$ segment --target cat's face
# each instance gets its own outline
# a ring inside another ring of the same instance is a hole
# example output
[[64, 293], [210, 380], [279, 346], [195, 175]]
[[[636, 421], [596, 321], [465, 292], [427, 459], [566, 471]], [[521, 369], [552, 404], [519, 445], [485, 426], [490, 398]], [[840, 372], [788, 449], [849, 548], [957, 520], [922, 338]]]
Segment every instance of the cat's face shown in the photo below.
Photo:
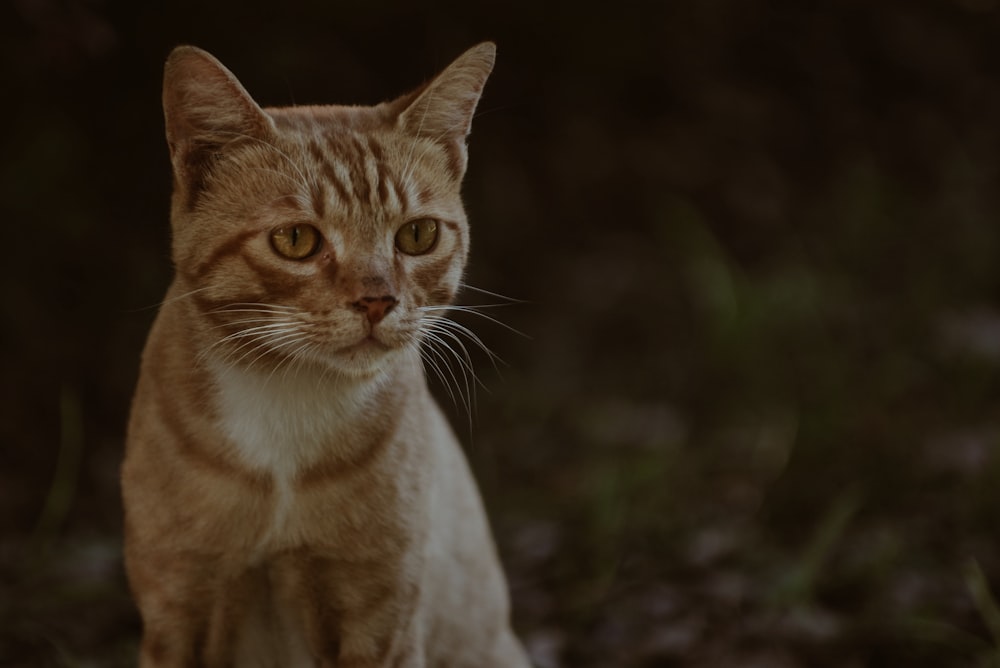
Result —
[[392, 353], [417, 343], [425, 319], [441, 314], [425, 308], [449, 304], [458, 287], [468, 248], [468, 231], [455, 175], [442, 172], [436, 145], [417, 142], [390, 130], [360, 132], [345, 128], [321, 110], [298, 114], [272, 112], [277, 132], [268, 142], [252, 141], [229, 147], [215, 166], [213, 176], [177, 234], [177, 270], [189, 279], [205, 317], [216, 325], [212, 351], [228, 362], [263, 365], [294, 358], [313, 360], [352, 374], [365, 374], [377, 368]]
[[202, 356], [225, 363], [274, 370], [306, 363], [354, 376], [371, 375], [402, 351], [416, 347], [457, 291], [468, 250], [468, 228], [460, 197], [460, 183], [465, 167], [465, 141], [474, 108], [492, 63], [493, 45], [482, 45], [466, 53], [421, 91], [377, 107], [307, 107], [261, 110], [226, 69], [202, 51], [181, 48], [168, 60], [164, 100], [175, 179], [173, 211], [174, 258], [179, 278], [205, 322]]

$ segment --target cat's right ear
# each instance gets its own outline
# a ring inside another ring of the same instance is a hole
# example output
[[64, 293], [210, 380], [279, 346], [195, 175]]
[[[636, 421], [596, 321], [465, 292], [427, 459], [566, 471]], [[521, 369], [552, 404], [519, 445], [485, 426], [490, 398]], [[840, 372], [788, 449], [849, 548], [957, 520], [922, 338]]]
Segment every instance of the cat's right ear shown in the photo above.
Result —
[[464, 174], [467, 161], [466, 139], [470, 131], [473, 116], [487, 79], [492, 70], [496, 55], [496, 45], [491, 42], [484, 42], [466, 51], [430, 82], [414, 93], [396, 100], [407, 104], [400, 114], [398, 121], [403, 129], [413, 135], [428, 138], [443, 145], [449, 152], [452, 167], [458, 179]]
[[209, 53], [192, 46], [179, 46], [174, 49], [167, 59], [164, 72], [163, 99], [167, 141], [176, 178], [180, 184], [196, 190], [204, 175], [204, 171], [223, 146], [235, 140], [244, 139], [265, 139], [273, 130], [273, 121], [250, 96], [232, 73]]

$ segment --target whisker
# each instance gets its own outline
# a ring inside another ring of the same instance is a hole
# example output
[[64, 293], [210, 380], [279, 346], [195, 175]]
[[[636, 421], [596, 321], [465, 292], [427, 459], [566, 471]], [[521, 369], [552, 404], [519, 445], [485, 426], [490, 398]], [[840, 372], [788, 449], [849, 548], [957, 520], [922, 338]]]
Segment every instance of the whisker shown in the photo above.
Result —
[[217, 345], [245, 338], [261, 338], [272, 335], [293, 331], [298, 331], [299, 328], [295, 325], [288, 323], [276, 323], [272, 325], [262, 325], [255, 327], [241, 330], [228, 335], [215, 342], [213, 345]]
[[489, 321], [515, 334], [530, 340], [530, 336], [492, 316], [481, 312], [477, 309], [488, 308], [496, 308], [510, 306], [507, 304], [488, 304], [490, 305], [468, 306], [429, 306], [419, 307], [419, 310], [428, 312], [443, 311], [454, 311], [472, 314]]
[[287, 380], [288, 374], [294, 367], [296, 378], [300, 370], [307, 360], [303, 353], [313, 348], [316, 345], [306, 337], [303, 338], [304, 343], [289, 354], [288, 358], [288, 362], [283, 373], [282, 380]]
[[302, 310], [295, 307], [283, 305], [261, 303], [245, 302], [238, 302], [219, 307], [208, 312], [213, 313], [242, 312], [278, 312], [282, 311], [289, 312], [299, 312]]
[[[244, 338], [249, 339], [226, 353], [222, 358], [225, 363], [239, 364], [250, 355], [273, 342], [291, 336], [297, 335], [301, 329], [293, 323], [288, 323], [284, 327], [253, 332], [245, 331], [237, 332], [215, 342], [199, 354], [199, 358], [207, 359], [213, 350], [226, 344]], [[249, 349], [233, 362], [234, 358], [247, 348]]]
[[267, 354], [275, 349], [284, 345], [283, 342], [296, 339], [303, 336], [302, 332], [296, 331], [276, 337], [265, 336], [261, 338], [260, 343], [242, 356], [235, 363], [240, 364], [250, 355], [258, 351], [262, 351], [258, 355], [245, 366], [250, 369]]
[[424, 310], [445, 311], [455, 309], [479, 309], [502, 308], [512, 306], [514, 304], [506, 303], [500, 303], [498, 304], [465, 304], [461, 305], [453, 304], [429, 305], [417, 308]]
[[[437, 346], [441, 347], [450, 353], [461, 362], [462, 360], [447, 342], [432, 332], [424, 330], [428, 346], [427, 350], [433, 354], [443, 365], [454, 385], [455, 394], [448, 387], [448, 382], [444, 383], [454, 402], [456, 393], [461, 400], [462, 404], [468, 415], [471, 423], [471, 417], [473, 402], [473, 390], [474, 386], [470, 386], [468, 379], [468, 374], [464, 366], [459, 367], [463, 377], [462, 383], [460, 383], [452, 365], [448, 363], [448, 359]], [[464, 394], [462, 391], [463, 383], [465, 390]]]
[[[430, 328], [424, 331], [424, 335], [430, 340], [438, 344], [450, 352], [459, 364], [459, 368], [463, 375], [467, 377], [466, 373], [471, 373], [475, 378], [475, 373], [468, 352], [460, 340], [453, 334], [444, 330], [437, 330]], [[453, 339], [461, 351], [461, 354], [449, 343], [447, 339]]]
[[284, 367], [284, 372], [282, 376], [283, 381], [287, 376], [288, 370], [291, 365], [291, 361], [295, 359], [295, 355], [306, 346], [310, 345], [308, 337], [301, 333], [299, 338], [290, 342], [284, 342], [275, 347], [275, 349], [292, 346], [297, 343], [302, 344], [289, 353], [285, 354], [284, 358], [278, 362], [271, 371], [264, 383], [269, 383], [271, 379], [278, 370]]
[[[452, 350], [456, 359], [464, 369], [474, 374], [474, 370], [472, 364], [468, 351], [460, 339], [454, 333], [442, 328], [436, 328], [433, 324], [426, 332], [428, 336], [432, 337], [438, 342]], [[461, 350], [462, 354], [460, 356], [443, 337], [453, 340]]]
[[513, 304], [523, 304], [528, 302], [501, 294], [473, 286], [463, 282], [459, 284], [462, 289], [469, 290], [492, 297], [504, 300]]
[[174, 297], [166, 299], [154, 304], [134, 309], [129, 309], [124, 312], [128, 313], [137, 313], [157, 309], [165, 305], [188, 298], [198, 293], [211, 289], [212, 286], [205, 286]]
[[487, 346], [485, 344], [480, 337], [467, 327], [450, 319], [433, 316], [429, 320], [433, 320], [441, 328], [440, 331], [447, 332], [459, 341], [458, 334], [465, 336], [489, 357], [493, 363], [495, 369], [499, 374], [499, 370], [496, 365], [497, 361], [507, 367], [507, 363]]
[[256, 323], [271, 323], [276, 324], [287, 323], [288, 321], [283, 318], [275, 316], [276, 317], [264, 318], [250, 318], [237, 320], [218, 324], [211, 327], [212, 330], [229, 328]]
[[298, 330], [290, 328], [250, 334], [246, 336], [219, 342], [220, 346], [229, 343], [240, 343], [230, 354], [235, 355], [241, 351], [250, 348], [256, 349], [259, 344], [265, 344], [287, 336], [292, 336], [298, 333]]
[[[456, 332], [450, 330], [446, 327], [442, 327], [435, 330], [438, 336], [446, 337], [455, 343], [455, 344], [461, 351], [461, 356], [455, 351], [456, 358], [469, 373], [477, 385], [488, 391], [490, 390], [477, 375], [473, 366], [471, 356], [467, 348], [462, 340]], [[499, 373], [495, 363], [493, 363], [494, 369]], [[438, 324], [444, 324], [443, 322]]]
[[[477, 399], [476, 394], [477, 385], [486, 387], [478, 377], [472, 365], [468, 351], [457, 336], [429, 319], [423, 332], [431, 344], [431, 350], [435, 352], [441, 360], [453, 380], [466, 412], [471, 432], [473, 414], [476, 410]], [[460, 384], [455, 372], [454, 367], [439, 348], [450, 353], [451, 359], [457, 360], [462, 379]]]
[[[440, 354], [431, 347], [431, 343], [429, 342], [426, 348], [421, 345], [420, 354], [422, 359], [426, 365], [430, 367], [448, 394], [454, 404], [458, 406], [458, 401], [455, 393], [437, 362], [440, 358]], [[435, 357], [439, 358], [436, 361]]]

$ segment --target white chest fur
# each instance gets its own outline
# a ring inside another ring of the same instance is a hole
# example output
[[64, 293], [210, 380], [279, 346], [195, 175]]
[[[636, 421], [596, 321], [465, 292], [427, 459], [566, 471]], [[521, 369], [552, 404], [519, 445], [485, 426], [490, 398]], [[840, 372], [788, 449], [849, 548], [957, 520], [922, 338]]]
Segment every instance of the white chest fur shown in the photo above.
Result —
[[218, 367], [214, 372], [217, 384], [219, 427], [229, 442], [233, 454], [244, 466], [269, 476], [273, 485], [273, 515], [260, 547], [266, 550], [294, 538], [296, 522], [292, 521], [296, 506], [295, 477], [325, 457], [337, 456], [337, 448], [349, 448], [352, 441], [351, 435], [376, 387], [376, 382], [305, 372], [285, 375], [264, 373], [229, 367]]
[[338, 436], [349, 429], [350, 423], [357, 418], [372, 390], [372, 383], [306, 372], [285, 375], [264, 373], [230, 367], [215, 368], [220, 426], [243, 463], [252, 469], [282, 477], [293, 476], [299, 471], [315, 463], [341, 440]]

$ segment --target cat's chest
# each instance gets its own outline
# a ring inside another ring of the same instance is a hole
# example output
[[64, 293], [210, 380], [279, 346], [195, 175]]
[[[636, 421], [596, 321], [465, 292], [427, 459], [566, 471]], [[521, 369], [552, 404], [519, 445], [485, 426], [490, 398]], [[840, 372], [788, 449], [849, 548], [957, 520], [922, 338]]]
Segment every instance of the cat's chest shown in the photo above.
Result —
[[236, 460], [236, 464], [263, 476], [270, 481], [270, 517], [264, 518], [264, 532], [261, 537], [261, 548], [298, 541], [309, 529], [301, 520], [307, 500], [297, 481], [304, 474], [325, 461], [342, 457], [358, 444], [358, 424], [364, 421], [366, 389], [358, 383], [341, 382], [320, 376], [304, 374], [280, 376], [226, 367], [215, 369], [217, 427], [226, 440], [228, 456]]
[[242, 465], [255, 471], [282, 477], [293, 476], [334, 452], [339, 445], [348, 446], [351, 424], [359, 418], [360, 405], [364, 403], [363, 389], [318, 378], [313, 374], [288, 376], [223, 367], [215, 370], [218, 427], [226, 438], [232, 454]]

